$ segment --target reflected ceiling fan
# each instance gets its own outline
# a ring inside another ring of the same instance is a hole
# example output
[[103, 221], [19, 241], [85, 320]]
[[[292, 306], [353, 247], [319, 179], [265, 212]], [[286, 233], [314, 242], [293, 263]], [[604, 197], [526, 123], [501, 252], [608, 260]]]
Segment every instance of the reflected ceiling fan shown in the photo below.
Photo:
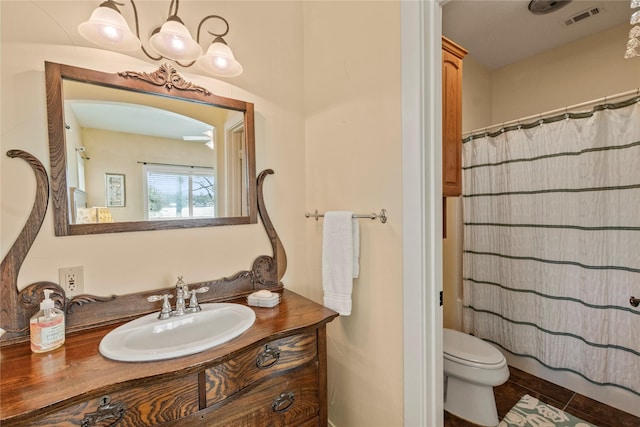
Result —
[[200, 135], [187, 135], [183, 136], [183, 140], [186, 141], [205, 142], [206, 146], [213, 150], [215, 147], [215, 127], [211, 127], [213, 128], [204, 132]]

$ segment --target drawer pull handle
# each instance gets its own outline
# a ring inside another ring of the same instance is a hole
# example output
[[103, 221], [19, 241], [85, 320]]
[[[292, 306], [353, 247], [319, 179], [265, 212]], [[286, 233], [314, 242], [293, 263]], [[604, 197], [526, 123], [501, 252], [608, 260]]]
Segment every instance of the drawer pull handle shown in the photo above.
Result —
[[291, 391], [287, 392], [283, 392], [275, 399], [272, 404], [272, 410], [275, 412], [284, 412], [288, 410], [293, 404], [295, 400], [295, 396], [294, 392]]
[[279, 361], [280, 353], [280, 349], [276, 347], [275, 348], [269, 347], [267, 344], [264, 351], [257, 356], [256, 361], [256, 366], [261, 369], [267, 368], [275, 364]]
[[81, 427], [88, 427], [98, 425], [98, 424], [108, 420], [114, 419], [109, 427], [117, 425], [123, 418], [126, 412], [126, 408], [123, 402], [111, 404], [111, 397], [107, 395], [100, 398], [100, 405], [96, 411], [85, 414], [81, 422]]

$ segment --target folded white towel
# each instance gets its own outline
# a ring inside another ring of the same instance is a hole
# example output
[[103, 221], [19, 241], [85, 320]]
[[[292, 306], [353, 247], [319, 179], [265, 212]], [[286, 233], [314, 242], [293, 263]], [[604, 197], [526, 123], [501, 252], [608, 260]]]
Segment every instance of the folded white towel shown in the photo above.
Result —
[[323, 277], [324, 305], [336, 311], [341, 315], [346, 316], [351, 315], [352, 303], [351, 299], [353, 283], [353, 278], [358, 276], [359, 272], [358, 260], [359, 256], [359, 225], [351, 212], [339, 211], [325, 212], [323, 228]]

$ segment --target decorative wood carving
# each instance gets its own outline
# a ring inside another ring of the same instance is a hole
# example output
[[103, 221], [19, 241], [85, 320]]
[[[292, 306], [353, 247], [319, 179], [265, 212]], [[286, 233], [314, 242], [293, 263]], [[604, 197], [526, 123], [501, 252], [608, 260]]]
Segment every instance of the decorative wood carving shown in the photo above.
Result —
[[266, 231], [271, 243], [273, 253], [272, 257], [263, 256], [259, 257], [254, 261], [253, 268], [257, 280], [262, 286], [267, 287], [279, 284], [286, 270], [287, 262], [286, 255], [283, 244], [279, 238], [267, 212], [263, 196], [263, 182], [267, 175], [275, 173], [270, 168], [261, 172], [258, 177], [257, 187], [258, 199], [258, 211]]
[[[2, 302], [0, 326], [8, 332], [0, 340], [2, 346], [12, 343], [29, 340], [29, 319], [37, 310], [45, 289], [54, 290], [52, 297], [58, 307], [66, 311], [66, 326], [67, 332], [89, 329], [139, 316], [160, 309], [160, 302], [155, 305], [148, 302], [146, 297], [155, 294], [171, 292], [172, 288], [166, 288], [132, 294], [102, 297], [91, 295], [80, 295], [68, 300], [64, 291], [58, 284], [50, 282], [39, 282], [31, 284], [18, 293], [17, 279], [20, 268], [41, 226], [47, 209], [49, 189], [48, 178], [43, 165], [32, 155], [20, 150], [9, 150], [7, 156], [23, 158], [30, 164], [36, 176], [37, 185], [34, 206], [26, 224], [0, 265], [0, 295]], [[267, 212], [263, 197], [263, 182], [266, 176], [275, 173], [269, 169], [259, 174], [257, 185], [259, 212], [263, 226], [272, 246], [272, 256], [263, 255], [256, 258], [250, 271], [241, 271], [230, 277], [197, 283], [188, 284], [191, 288], [208, 286], [209, 290], [198, 297], [201, 302], [221, 301], [236, 298], [260, 289], [267, 289], [280, 292], [284, 287], [281, 281], [286, 269], [286, 253]]]
[[65, 299], [65, 304], [64, 309], [67, 315], [73, 312], [74, 307], [78, 306], [82, 306], [86, 304], [98, 302], [106, 302], [115, 300], [116, 296], [114, 295], [103, 297], [86, 294], [82, 294], [74, 297], [70, 299]]
[[41, 162], [31, 154], [21, 150], [10, 150], [6, 153], [9, 158], [21, 158], [31, 166], [36, 178], [36, 192], [34, 204], [24, 227], [0, 264], [0, 301], [2, 301], [0, 311], [0, 326], [8, 332], [1, 338], [6, 340], [28, 334], [29, 319], [33, 313], [27, 307], [18, 303], [18, 296], [17, 279], [21, 266], [27, 255], [42, 225], [46, 211], [49, 197], [49, 183], [46, 171]]
[[50, 297], [58, 308], [64, 309], [67, 306], [65, 293], [62, 287], [55, 283], [51, 282], [38, 282], [28, 286], [18, 293], [18, 300], [21, 305], [33, 312], [38, 311], [39, 305], [43, 298], [44, 290], [47, 289], [54, 291], [50, 295]]
[[160, 66], [159, 69], [152, 73], [129, 71], [120, 72], [117, 74], [125, 78], [136, 78], [148, 82], [157, 86], [164, 86], [168, 90], [174, 89], [199, 92], [207, 96], [211, 94], [208, 90], [185, 80], [170, 64], [165, 63]]

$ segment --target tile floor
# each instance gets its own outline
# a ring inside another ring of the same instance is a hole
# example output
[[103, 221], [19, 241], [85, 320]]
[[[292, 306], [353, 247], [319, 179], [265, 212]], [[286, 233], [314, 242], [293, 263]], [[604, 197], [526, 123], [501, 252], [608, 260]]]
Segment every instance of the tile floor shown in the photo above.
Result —
[[[510, 378], [506, 383], [494, 389], [498, 414], [501, 420], [506, 414], [520, 399], [524, 394], [528, 394], [599, 427], [640, 427], [640, 418], [634, 416], [603, 404], [576, 393], [568, 389], [561, 387], [510, 366]], [[445, 412], [444, 427], [475, 427], [475, 425]]]

